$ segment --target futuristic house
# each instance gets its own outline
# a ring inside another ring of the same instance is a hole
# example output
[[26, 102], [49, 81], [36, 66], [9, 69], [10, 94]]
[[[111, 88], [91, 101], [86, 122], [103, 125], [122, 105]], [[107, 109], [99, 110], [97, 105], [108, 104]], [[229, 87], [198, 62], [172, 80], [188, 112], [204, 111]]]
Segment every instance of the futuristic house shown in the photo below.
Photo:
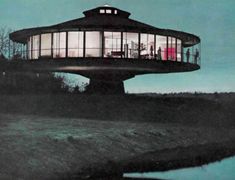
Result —
[[161, 29], [130, 19], [130, 13], [113, 7], [104, 6], [93, 9], [84, 12], [85, 17], [50, 26], [20, 30], [10, 34], [10, 39], [16, 43], [22, 44], [23, 48], [21, 56], [26, 60], [21, 62], [22, 66], [16, 66], [21, 70], [24, 68], [32, 71], [39, 72], [47, 71], [73, 73], [81, 75], [91, 79], [88, 91], [97, 92], [124, 93], [124, 88], [123, 81], [135, 77], [133, 76], [149, 73], [162, 73], [181, 72], [198, 70], [200, 67], [200, 38], [192, 34], [173, 30]]

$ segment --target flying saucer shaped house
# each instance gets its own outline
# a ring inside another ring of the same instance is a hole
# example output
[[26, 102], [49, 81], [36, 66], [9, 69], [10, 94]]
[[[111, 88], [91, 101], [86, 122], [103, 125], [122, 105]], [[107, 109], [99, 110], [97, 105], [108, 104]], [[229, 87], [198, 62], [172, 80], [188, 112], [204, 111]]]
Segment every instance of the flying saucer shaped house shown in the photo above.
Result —
[[104, 6], [93, 9], [84, 12], [85, 17], [50, 26], [25, 29], [14, 32], [10, 34], [10, 39], [16, 43], [20, 43], [24, 47], [25, 53], [23, 53], [24, 59], [24, 67], [36, 72], [46, 71], [72, 73], [81, 75], [90, 79], [88, 91], [99, 92], [124, 93], [124, 88], [123, 81], [139, 75], [150, 73], [167, 73], [193, 71], [200, 69], [200, 37], [189, 33], [173, 30], [157, 28], [137, 21], [129, 18], [130, 13], [113, 7]]

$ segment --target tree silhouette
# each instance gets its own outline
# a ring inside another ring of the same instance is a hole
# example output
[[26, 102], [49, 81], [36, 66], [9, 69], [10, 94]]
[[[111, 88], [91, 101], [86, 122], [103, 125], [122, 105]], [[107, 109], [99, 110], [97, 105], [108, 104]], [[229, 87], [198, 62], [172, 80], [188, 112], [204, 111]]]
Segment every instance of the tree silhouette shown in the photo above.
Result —
[[[13, 94], [32, 93], [36, 94], [47, 93], [54, 93], [52, 94], [61, 93], [71, 93], [78, 94], [86, 91], [88, 84], [82, 84], [76, 87], [71, 91], [70, 87], [65, 83], [64, 77], [57, 76], [53, 73], [47, 72], [49, 73], [41, 73], [43, 74], [35, 73], [25, 73], [7, 72], [3, 71], [5, 72], [0, 72], [0, 93], [7, 94]], [[21, 60], [23, 59], [23, 48], [21, 44], [12, 42], [9, 37], [10, 33], [14, 31], [11, 28], [3, 27], [0, 30], [0, 61]]]
[[9, 37], [10, 33], [14, 31], [11, 28], [3, 27], [1, 28], [0, 29], [0, 55], [1, 57], [5, 57], [7, 59], [21, 59], [23, 54], [22, 53], [22, 46], [21, 44], [12, 42]]

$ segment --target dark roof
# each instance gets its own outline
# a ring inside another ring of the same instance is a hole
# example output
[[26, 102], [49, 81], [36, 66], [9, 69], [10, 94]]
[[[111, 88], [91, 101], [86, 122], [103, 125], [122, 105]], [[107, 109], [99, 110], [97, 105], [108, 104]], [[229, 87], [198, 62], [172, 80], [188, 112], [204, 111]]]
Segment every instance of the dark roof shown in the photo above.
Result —
[[[194, 45], [200, 42], [200, 38], [192, 34], [187, 33], [179, 31], [164, 29], [157, 28], [150, 25], [133, 20], [129, 18], [130, 13], [121, 10], [116, 8], [110, 7], [99, 7], [94, 9], [84, 12], [85, 17], [68, 21], [66, 22], [50, 26], [34, 28], [26, 29], [14, 32], [10, 34], [10, 38], [14, 41], [21, 43], [26, 43], [28, 37], [33, 35], [50, 32], [66, 31], [71, 30], [101, 30], [124, 31], [133, 32], [154, 33], [160, 35], [170, 36], [178, 38], [182, 40], [185, 47]], [[118, 14], [100, 14], [100, 9], [110, 9], [113, 13], [115, 9]]]

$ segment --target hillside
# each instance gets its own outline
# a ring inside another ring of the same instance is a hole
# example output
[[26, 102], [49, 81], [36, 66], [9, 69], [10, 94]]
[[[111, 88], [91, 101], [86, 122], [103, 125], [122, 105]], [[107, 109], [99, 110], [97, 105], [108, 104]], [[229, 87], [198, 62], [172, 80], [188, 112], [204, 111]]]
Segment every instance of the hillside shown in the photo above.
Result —
[[110, 179], [121, 176], [123, 172], [159, 170], [165, 170], [191, 166], [195, 166], [221, 159], [235, 154], [235, 127], [234, 116], [235, 94], [181, 94], [163, 95], [149, 94], [116, 96], [86, 95], [70, 95], [66, 94], [48, 95], [4, 95], [0, 97], [0, 178], [5, 179], [99, 179]]
[[235, 98], [235, 93], [220, 94], [214, 93], [216, 94], [178, 94], [160, 95], [156, 94], [128, 95], [93, 95], [77, 94], [79, 95], [69, 94], [43, 95], [4, 95], [0, 96], [0, 112], [4, 113], [45, 116], [54, 117], [79, 118], [91, 119], [96, 120], [96, 119], [108, 121], [118, 121], [141, 122], [168, 123], [174, 123], [188, 125], [228, 126], [230, 127], [235, 125], [234, 117]]

